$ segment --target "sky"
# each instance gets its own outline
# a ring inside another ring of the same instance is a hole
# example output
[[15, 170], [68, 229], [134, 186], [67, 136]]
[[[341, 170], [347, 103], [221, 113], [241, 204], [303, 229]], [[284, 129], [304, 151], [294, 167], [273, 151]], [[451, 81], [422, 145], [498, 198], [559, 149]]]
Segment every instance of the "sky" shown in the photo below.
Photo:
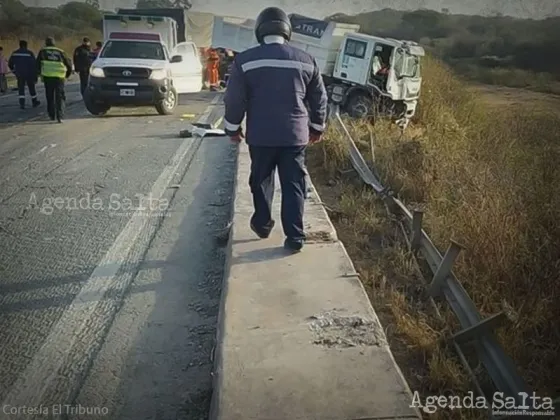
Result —
[[[540, 19], [552, 16], [560, 16], [560, 0], [306, 0], [279, 0], [275, 1], [261, 0], [242, 0], [235, 2], [228, 0], [192, 0], [194, 10], [213, 13], [221, 15], [254, 18], [262, 8], [273, 5], [283, 8], [286, 12], [302, 14], [310, 17], [321, 18], [337, 13], [354, 14], [389, 8], [400, 10], [415, 10], [423, 8], [439, 11], [445, 8], [452, 13], [467, 14], [493, 15], [497, 13], [510, 16], [526, 18]], [[136, 0], [99, 0], [102, 9], [109, 10], [121, 7], [126, 8], [135, 7]], [[39, 7], [56, 7], [68, 2], [63, 0], [21, 0], [25, 5]]]

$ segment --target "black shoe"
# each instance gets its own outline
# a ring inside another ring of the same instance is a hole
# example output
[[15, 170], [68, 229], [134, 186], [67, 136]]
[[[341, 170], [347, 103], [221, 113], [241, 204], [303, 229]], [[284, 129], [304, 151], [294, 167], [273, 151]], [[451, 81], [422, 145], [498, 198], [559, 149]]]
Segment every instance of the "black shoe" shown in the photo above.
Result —
[[274, 228], [275, 222], [276, 221], [272, 220], [263, 228], [265, 229], [257, 229], [251, 221], [250, 227], [253, 232], [260, 238], [262, 239], [266, 239], [269, 237], [272, 230]]
[[63, 121], [59, 116], [57, 119], [57, 122], [61, 124], [62, 122], [63, 124]]
[[35, 108], [39, 106], [41, 103], [40, 101], [34, 101], [33, 103], [33, 107]]
[[304, 245], [304, 240], [295, 240], [287, 238], [284, 242], [284, 248], [294, 253], [300, 252], [302, 249]]
[[25, 105], [20, 105], [20, 109], [23, 110], [25, 110]]

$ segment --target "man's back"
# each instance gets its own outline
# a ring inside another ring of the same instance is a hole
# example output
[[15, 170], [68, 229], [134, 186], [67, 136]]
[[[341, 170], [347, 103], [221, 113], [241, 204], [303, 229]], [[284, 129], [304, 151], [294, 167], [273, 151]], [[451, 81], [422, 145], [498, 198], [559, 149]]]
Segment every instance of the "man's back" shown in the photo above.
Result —
[[90, 48], [84, 45], [79, 45], [74, 51], [73, 58], [76, 71], [84, 71], [88, 69], [91, 65], [92, 60]]
[[[305, 102], [308, 102], [311, 110], [320, 114], [325, 112], [327, 98], [322, 80], [315, 61], [312, 56], [301, 50], [284, 43], [269, 43], [244, 51], [236, 56], [225, 100], [231, 104], [230, 109], [236, 106], [234, 102], [246, 100], [245, 104], [238, 104], [247, 110], [247, 143], [256, 146], [297, 146], [307, 144], [309, 136], [309, 117]], [[324, 114], [316, 120], [324, 121]]]
[[47, 77], [52, 77], [62, 79], [68, 78], [72, 70], [70, 61], [63, 50], [53, 46], [47, 46], [40, 50], [37, 56], [37, 66], [40, 71], [42, 76]]
[[21, 77], [25, 78], [34, 76], [35, 72], [35, 59], [34, 55], [31, 51], [26, 48], [19, 48], [13, 52], [9, 60], [10, 68], [12, 68], [17, 77]]

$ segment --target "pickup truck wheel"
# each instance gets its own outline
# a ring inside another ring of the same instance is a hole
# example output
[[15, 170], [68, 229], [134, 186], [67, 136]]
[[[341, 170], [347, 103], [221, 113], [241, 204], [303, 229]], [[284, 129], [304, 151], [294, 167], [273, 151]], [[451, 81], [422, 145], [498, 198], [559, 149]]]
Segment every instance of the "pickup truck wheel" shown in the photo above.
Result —
[[359, 119], [364, 118], [370, 115], [372, 111], [373, 102], [370, 97], [365, 94], [358, 93], [351, 96], [348, 100], [345, 107], [347, 112], [350, 117]]
[[110, 105], [104, 104], [95, 103], [92, 99], [87, 93], [84, 97], [84, 103], [87, 110], [93, 115], [98, 116], [102, 116], [106, 114], [110, 109]]
[[155, 105], [157, 112], [161, 115], [169, 115], [173, 114], [178, 102], [178, 97], [177, 92], [175, 88], [171, 88], [168, 93], [165, 99]]

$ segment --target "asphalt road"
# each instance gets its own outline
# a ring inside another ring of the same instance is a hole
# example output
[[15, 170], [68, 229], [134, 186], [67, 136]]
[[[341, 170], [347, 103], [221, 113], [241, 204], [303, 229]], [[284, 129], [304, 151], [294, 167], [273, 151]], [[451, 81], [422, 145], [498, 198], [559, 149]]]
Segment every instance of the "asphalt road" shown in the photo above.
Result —
[[[23, 110], [19, 109], [18, 95], [17, 91], [12, 91], [6, 94], [0, 96], [0, 128], [16, 123], [19, 123], [42, 117], [46, 115], [46, 100], [44, 97], [44, 89], [43, 85], [40, 81], [36, 86], [38, 97], [42, 104], [37, 108], [32, 108], [31, 103], [31, 98], [26, 87], [26, 103], [27, 109]], [[82, 101], [81, 96], [79, 93], [79, 84], [76, 80], [76, 76], [72, 75], [66, 84], [66, 90], [68, 106]]]
[[90, 117], [85, 110], [75, 84], [69, 88], [66, 121], [62, 125], [47, 121], [43, 108], [22, 110], [5, 96], [0, 102], [0, 419], [38, 418], [181, 419], [206, 419], [211, 395], [211, 362], [225, 254], [219, 239], [230, 218], [236, 151], [224, 138], [182, 139], [176, 135], [187, 123], [180, 118], [184, 114], [201, 115], [220, 100], [216, 93], [205, 92], [184, 96], [175, 116], [159, 116], [151, 108], [115, 109], [105, 118]]

